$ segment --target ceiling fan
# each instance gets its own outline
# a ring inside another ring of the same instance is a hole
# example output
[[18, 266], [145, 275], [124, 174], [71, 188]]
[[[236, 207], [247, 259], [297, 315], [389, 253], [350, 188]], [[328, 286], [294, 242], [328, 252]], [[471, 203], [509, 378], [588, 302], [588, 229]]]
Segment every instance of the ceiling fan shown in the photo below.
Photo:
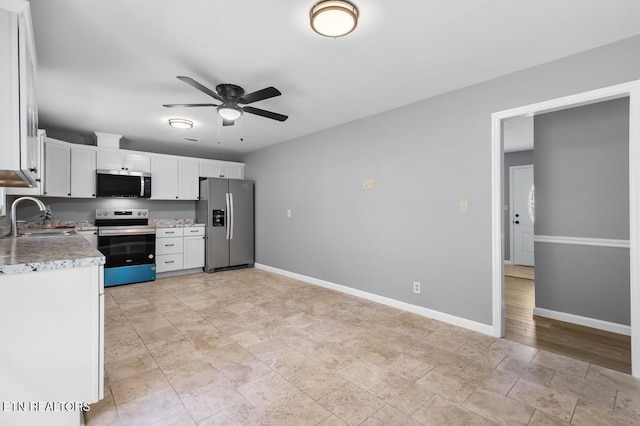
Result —
[[193, 79], [185, 76], [177, 76], [177, 78], [206, 94], [223, 103], [221, 104], [164, 104], [163, 106], [168, 108], [183, 107], [217, 107], [218, 113], [223, 119], [223, 126], [229, 126], [233, 125], [235, 120], [241, 116], [243, 112], [250, 113], [282, 122], [286, 120], [288, 116], [249, 106], [239, 106], [252, 103], [281, 95], [280, 91], [273, 87], [269, 87], [252, 93], [246, 94], [242, 87], [232, 84], [221, 84], [216, 86], [216, 91], [211, 90]]

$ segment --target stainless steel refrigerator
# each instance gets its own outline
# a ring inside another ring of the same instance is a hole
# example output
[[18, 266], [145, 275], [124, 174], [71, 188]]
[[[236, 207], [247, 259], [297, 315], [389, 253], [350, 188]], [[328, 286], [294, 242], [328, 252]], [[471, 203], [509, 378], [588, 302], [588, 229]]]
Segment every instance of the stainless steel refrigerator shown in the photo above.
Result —
[[209, 178], [200, 181], [200, 199], [197, 203], [196, 216], [197, 221], [206, 224], [205, 272], [211, 272], [231, 268], [252, 267], [254, 263], [254, 182], [247, 180]]

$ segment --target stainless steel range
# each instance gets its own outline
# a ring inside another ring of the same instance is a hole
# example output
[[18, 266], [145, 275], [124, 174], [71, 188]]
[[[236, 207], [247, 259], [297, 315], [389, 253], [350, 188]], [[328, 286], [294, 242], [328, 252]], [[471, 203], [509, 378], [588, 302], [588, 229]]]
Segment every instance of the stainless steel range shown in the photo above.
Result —
[[104, 272], [104, 286], [110, 286], [155, 280], [156, 275], [155, 252], [155, 227], [148, 225], [148, 209], [109, 210], [97, 209], [95, 213], [95, 223], [98, 228], [98, 249], [107, 257]]

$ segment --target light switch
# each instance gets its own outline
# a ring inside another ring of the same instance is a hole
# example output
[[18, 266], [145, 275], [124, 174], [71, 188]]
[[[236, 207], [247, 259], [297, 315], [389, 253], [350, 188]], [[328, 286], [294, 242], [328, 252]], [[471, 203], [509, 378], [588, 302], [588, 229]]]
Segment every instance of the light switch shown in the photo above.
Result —
[[460, 213], [467, 213], [468, 211], [468, 201], [466, 200], [461, 200], [460, 203], [460, 208], [459, 206]]
[[288, 218], [291, 218], [292, 214], [292, 213], [291, 209], [288, 209], [286, 213]]
[[365, 179], [363, 183], [363, 188], [366, 189], [373, 189], [375, 188], [375, 184], [373, 179]]

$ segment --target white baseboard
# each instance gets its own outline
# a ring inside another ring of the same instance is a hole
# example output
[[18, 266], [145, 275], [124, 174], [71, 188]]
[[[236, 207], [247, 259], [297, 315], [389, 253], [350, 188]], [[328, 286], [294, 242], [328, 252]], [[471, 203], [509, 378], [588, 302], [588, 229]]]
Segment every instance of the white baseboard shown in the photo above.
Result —
[[503, 264], [508, 265], [512, 265], [513, 263], [513, 261], [511, 260], [505, 260], [504, 259]]
[[556, 311], [535, 307], [533, 311], [534, 315], [579, 325], [601, 330], [629, 336], [631, 335], [631, 326], [609, 322], [593, 318], [585, 317], [563, 312]]
[[303, 275], [280, 269], [263, 264], [255, 263], [255, 268], [263, 270], [296, 279], [301, 281], [347, 294], [365, 299], [389, 306], [426, 317], [481, 333], [493, 336], [493, 326], [480, 323], [463, 318], [422, 307], [364, 291]]

